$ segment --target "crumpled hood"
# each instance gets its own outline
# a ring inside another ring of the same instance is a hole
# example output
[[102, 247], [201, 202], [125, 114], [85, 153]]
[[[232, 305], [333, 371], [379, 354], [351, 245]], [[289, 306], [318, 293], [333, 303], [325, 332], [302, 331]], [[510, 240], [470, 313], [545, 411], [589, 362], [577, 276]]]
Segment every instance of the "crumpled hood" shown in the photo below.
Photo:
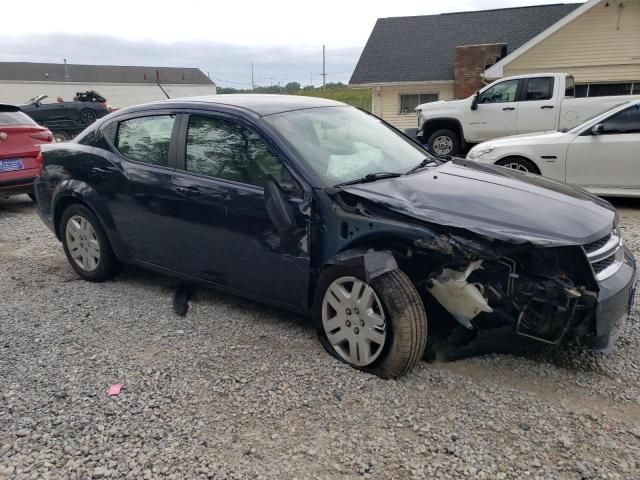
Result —
[[391, 210], [426, 222], [460, 228], [492, 238], [515, 243], [529, 242], [545, 245], [581, 245], [600, 239], [610, 232], [616, 218], [615, 208], [607, 202], [581, 189], [539, 176], [459, 159], [455, 159], [436, 168], [424, 170], [416, 174], [342, 187], [345, 192], [374, 202]]

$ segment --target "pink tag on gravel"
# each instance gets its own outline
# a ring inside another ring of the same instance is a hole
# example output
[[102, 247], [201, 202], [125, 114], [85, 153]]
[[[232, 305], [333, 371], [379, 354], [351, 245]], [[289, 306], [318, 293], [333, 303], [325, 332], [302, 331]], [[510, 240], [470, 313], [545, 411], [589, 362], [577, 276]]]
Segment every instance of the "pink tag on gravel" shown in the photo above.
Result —
[[108, 394], [110, 396], [116, 396], [120, 395], [121, 390], [122, 386], [121, 384], [114, 384], [109, 387]]

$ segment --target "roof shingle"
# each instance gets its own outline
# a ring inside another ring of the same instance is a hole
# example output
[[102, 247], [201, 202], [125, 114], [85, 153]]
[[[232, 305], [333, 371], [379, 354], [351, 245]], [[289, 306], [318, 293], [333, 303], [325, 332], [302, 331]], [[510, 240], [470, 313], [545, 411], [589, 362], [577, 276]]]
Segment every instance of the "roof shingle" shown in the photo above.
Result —
[[496, 43], [507, 43], [507, 53], [512, 52], [580, 6], [580, 3], [535, 6], [423, 16], [381, 18], [377, 21], [350, 80], [350, 84], [450, 80], [454, 78], [454, 56], [456, 46]]

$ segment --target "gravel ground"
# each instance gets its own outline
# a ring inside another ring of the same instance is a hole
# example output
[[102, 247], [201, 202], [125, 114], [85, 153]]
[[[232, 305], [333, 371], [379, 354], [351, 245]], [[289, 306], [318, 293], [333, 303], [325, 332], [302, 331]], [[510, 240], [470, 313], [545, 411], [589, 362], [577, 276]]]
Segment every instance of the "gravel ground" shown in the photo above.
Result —
[[[640, 323], [637, 307], [614, 353], [607, 356], [591, 352], [542, 350], [522, 356], [493, 355], [452, 363], [420, 364], [411, 375], [396, 381], [384, 381], [340, 364], [324, 352], [306, 319], [215, 291], [199, 290], [185, 319], [171, 311], [172, 280], [129, 267], [114, 282], [92, 284], [80, 281], [67, 263], [61, 246], [38, 218], [26, 196], [0, 200], [0, 380], [0, 477], [13, 478], [417, 478], [543, 479], [640, 478]], [[640, 201], [618, 201], [625, 239], [640, 259]], [[116, 382], [124, 385], [120, 397], [107, 397], [107, 388]]]

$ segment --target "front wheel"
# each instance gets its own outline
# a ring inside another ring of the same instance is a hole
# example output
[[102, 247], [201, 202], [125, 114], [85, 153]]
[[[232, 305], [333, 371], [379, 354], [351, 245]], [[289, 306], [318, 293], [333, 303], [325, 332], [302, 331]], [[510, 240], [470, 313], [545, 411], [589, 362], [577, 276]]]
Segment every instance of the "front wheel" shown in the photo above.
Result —
[[427, 140], [427, 146], [429, 150], [436, 155], [439, 156], [455, 155], [459, 153], [461, 149], [460, 144], [460, 138], [458, 134], [452, 130], [448, 129], [439, 129], [431, 134]]
[[540, 175], [540, 171], [534, 162], [522, 157], [507, 157], [495, 163], [497, 165], [513, 169], [519, 171], [527, 173], [531, 173]]
[[350, 268], [331, 266], [325, 269], [318, 283], [318, 293], [314, 310], [314, 319], [320, 341], [327, 351], [349, 365], [384, 378], [397, 378], [410, 372], [425, 352], [427, 336], [427, 322], [425, 310], [419, 294], [407, 276], [402, 272], [397, 270], [385, 273], [367, 283], [360, 271]]
[[121, 265], [112, 250], [104, 231], [95, 215], [85, 206], [78, 204], [72, 204], [63, 213], [60, 225], [61, 238], [66, 256], [73, 269], [85, 280], [93, 282], [99, 282], [107, 280], [119, 272]]

